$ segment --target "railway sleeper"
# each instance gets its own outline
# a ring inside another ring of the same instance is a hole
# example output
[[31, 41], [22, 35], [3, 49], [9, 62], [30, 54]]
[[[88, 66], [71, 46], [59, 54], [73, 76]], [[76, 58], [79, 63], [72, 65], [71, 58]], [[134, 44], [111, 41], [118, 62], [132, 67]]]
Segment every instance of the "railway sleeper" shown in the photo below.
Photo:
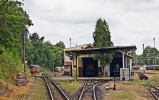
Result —
[[16, 82], [17, 87], [18, 86], [22, 86], [27, 84], [28, 82], [28, 80], [26, 79], [17, 79]]

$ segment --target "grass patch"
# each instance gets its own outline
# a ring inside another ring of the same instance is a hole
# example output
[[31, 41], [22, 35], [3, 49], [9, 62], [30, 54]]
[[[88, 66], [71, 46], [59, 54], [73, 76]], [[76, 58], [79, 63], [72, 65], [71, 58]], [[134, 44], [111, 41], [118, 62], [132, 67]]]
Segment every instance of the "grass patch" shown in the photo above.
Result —
[[[40, 100], [44, 100], [44, 96], [45, 86], [40, 86], [42, 85], [38, 84], [36, 92], [38, 95], [36, 95], [32, 98], [35, 99]], [[36, 83], [43, 81], [42, 79], [37, 79], [39, 78], [35, 79], [39, 81]]]
[[80, 83], [76, 82], [72, 82], [66, 81], [61, 81], [60, 83], [60, 87], [64, 88], [65, 89], [70, 91], [78, 88], [78, 84]]
[[128, 91], [121, 91], [116, 94], [118, 95], [113, 95], [111, 96], [110, 94], [111, 100], [136, 100], [134, 95], [132, 95], [132, 93]]
[[147, 80], [140, 80], [138, 79], [132, 82], [134, 85], [142, 85], [148, 82]]
[[155, 80], [151, 80], [151, 83], [155, 85], [159, 86], [159, 82]]
[[159, 78], [159, 76], [158, 78], [159, 74], [147, 74], [149, 78], [149, 80], [158, 80]]
[[38, 100], [43, 100], [43, 91], [42, 87], [39, 87], [37, 90], [38, 95], [39, 93], [38, 97]]
[[146, 73], [159, 73], [159, 70], [145, 70]]

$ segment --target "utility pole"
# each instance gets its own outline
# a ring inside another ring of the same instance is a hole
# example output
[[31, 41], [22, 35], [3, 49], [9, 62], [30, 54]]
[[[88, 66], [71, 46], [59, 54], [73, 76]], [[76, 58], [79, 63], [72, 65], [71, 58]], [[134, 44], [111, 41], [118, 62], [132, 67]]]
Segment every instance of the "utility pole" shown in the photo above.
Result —
[[[144, 44], [143, 45], [143, 57], [144, 57]], [[144, 66], [145, 62], [144, 58], [143, 59], [143, 64]]]
[[154, 49], [155, 47], [155, 37], [153, 38], [154, 42]]
[[155, 71], [155, 37], [153, 38], [154, 42], [154, 48], [153, 57], [153, 61], [154, 69]]
[[144, 43], [143, 45], [143, 54], [144, 52]]
[[70, 48], [71, 46], [71, 37], [70, 39]]

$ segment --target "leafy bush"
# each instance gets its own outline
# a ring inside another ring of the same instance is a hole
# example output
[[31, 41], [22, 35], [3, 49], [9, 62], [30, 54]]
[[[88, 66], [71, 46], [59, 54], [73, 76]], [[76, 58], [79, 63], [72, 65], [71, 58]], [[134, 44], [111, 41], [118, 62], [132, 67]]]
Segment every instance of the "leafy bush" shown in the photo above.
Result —
[[20, 67], [20, 62], [19, 61], [21, 60], [17, 60], [18, 56], [17, 58], [15, 54], [13, 58], [13, 54], [12, 57], [10, 54], [12, 53], [7, 53], [5, 50], [4, 52], [1, 56], [0, 54], [0, 77], [3, 77], [11, 80], [13, 76], [14, 77], [18, 71], [18, 67], [19, 69], [18, 64]]

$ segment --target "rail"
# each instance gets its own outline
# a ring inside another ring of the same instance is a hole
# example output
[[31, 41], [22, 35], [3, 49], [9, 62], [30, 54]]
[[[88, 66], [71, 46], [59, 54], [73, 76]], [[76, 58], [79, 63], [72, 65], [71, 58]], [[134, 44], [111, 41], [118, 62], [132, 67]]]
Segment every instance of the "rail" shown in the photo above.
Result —
[[58, 90], [65, 99], [65, 100], [69, 100], [69, 99], [66, 95], [56, 83], [52, 80], [50, 80], [51, 82]]
[[[90, 92], [91, 90], [92, 95], [88, 95], [92, 97], [91, 98], [94, 100], [97, 100], [96, 89], [96, 88], [98, 85], [104, 83], [102, 82], [96, 82], [93, 80], [92, 79], [90, 84], [90, 81], [86, 81], [86, 82], [83, 87], [78, 100], [82, 100], [83, 97], [84, 99], [84, 94], [86, 94], [86, 92]], [[91, 88], [90, 89], [90, 87], [91, 87]]]
[[43, 78], [45, 81], [45, 82], [47, 89], [49, 93], [50, 99], [53, 100], [54, 100], [54, 98], [52, 94], [52, 92], [50, 86], [49, 86], [47, 81], [45, 77]]
[[78, 100], [81, 100], [82, 98], [83, 93], [84, 93], [86, 85], [88, 84], [86, 82], [85, 85], [83, 87]]
[[[45, 82], [48, 92], [49, 95], [51, 100], [55, 100], [55, 96], [54, 98], [53, 93], [50, 87], [50, 85], [52, 84], [58, 91], [60, 94], [64, 99], [65, 100], [69, 100], [69, 99], [59, 86], [52, 80], [48, 78], [49, 76], [49, 75], [45, 73], [41, 75], [43, 76], [40, 78], [43, 78]], [[51, 84], [49, 84], [48, 83], [49, 80], [51, 82]]]
[[[155, 88], [157, 88], [155, 85], [151, 84], [147, 85], [149, 84], [144, 84], [144, 85], [149, 92], [153, 95], [156, 100], [159, 100], [159, 95], [156, 95], [159, 94], [159, 90]], [[155, 91], [153, 91], [154, 88]], [[158, 93], [156, 93], [156, 92], [157, 92]]]

